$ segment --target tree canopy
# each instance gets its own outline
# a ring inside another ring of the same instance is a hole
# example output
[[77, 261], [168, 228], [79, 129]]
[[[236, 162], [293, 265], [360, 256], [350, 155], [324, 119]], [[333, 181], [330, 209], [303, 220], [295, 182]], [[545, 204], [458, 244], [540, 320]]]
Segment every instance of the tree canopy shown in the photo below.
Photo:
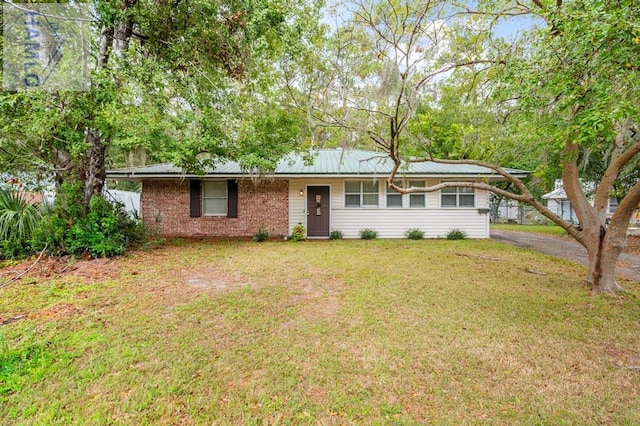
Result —
[[304, 137], [299, 116], [283, 108], [281, 98], [282, 84], [278, 84], [282, 61], [295, 61], [311, 38], [318, 36], [317, 5], [292, 1], [196, 2], [127, 0], [123, 1], [95, 1], [93, 65], [90, 88], [85, 91], [40, 92], [36, 91], [3, 92], [0, 96], [0, 112], [4, 119], [0, 131], [0, 169], [10, 173], [20, 170], [55, 172], [59, 181], [73, 177], [84, 180], [91, 146], [87, 129], [94, 129], [110, 158], [110, 165], [123, 165], [130, 152], [143, 152], [148, 161], [171, 161], [194, 170], [203, 167], [208, 160], [222, 157], [235, 159], [248, 169], [269, 170], [280, 157], [299, 147]]

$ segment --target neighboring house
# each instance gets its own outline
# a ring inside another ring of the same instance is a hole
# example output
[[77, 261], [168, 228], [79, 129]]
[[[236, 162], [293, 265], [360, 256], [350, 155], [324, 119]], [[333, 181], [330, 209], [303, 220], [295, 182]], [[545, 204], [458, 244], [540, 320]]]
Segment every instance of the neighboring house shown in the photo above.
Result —
[[43, 204], [44, 198], [43, 193], [39, 192], [29, 191], [17, 191], [13, 193], [27, 203], [31, 205], [39, 204]]
[[41, 204], [52, 205], [55, 198], [55, 192], [50, 190], [46, 190], [41, 192], [29, 191], [17, 191], [14, 193], [18, 195], [29, 204], [33, 205], [36, 204]]
[[[128, 168], [108, 171], [107, 178], [142, 182], [141, 212], [145, 224], [156, 228], [161, 235], [197, 237], [235, 237], [252, 236], [262, 227], [266, 227], [272, 236], [289, 236], [297, 223], [305, 225], [308, 238], [327, 238], [333, 229], [340, 230], [346, 238], [358, 238], [360, 229], [369, 228], [375, 230], [380, 238], [404, 238], [407, 230], [417, 228], [423, 231], [428, 238], [443, 237], [451, 230], [457, 228], [464, 231], [472, 238], [489, 238], [488, 196], [486, 191], [463, 188], [449, 188], [434, 193], [402, 195], [387, 188], [386, 179], [394, 164], [384, 154], [366, 151], [334, 149], [317, 151], [311, 165], [298, 155], [292, 155], [280, 161], [273, 175], [257, 179], [245, 174], [235, 162], [225, 161], [203, 175], [189, 174], [170, 164]], [[434, 185], [444, 181], [497, 181], [503, 178], [489, 169], [471, 165], [448, 165], [426, 162], [409, 164], [400, 177], [406, 186]], [[527, 176], [525, 171], [511, 170], [520, 177]]]
[[542, 196], [543, 200], [547, 200], [547, 208], [564, 219], [572, 223], [578, 223], [578, 219], [573, 209], [564, 189], [562, 180], [558, 179], [555, 182], [555, 186], [554, 190]]
[[[552, 212], [573, 223], [578, 223], [579, 221], [563, 187], [563, 183], [561, 179], [557, 179], [555, 182], [555, 189], [541, 197], [547, 201], [547, 206]], [[609, 218], [613, 215], [618, 205], [618, 199], [613, 197], [608, 199], [607, 212], [607, 217]], [[636, 211], [633, 217], [630, 225], [637, 225], [640, 220], [640, 212]]]

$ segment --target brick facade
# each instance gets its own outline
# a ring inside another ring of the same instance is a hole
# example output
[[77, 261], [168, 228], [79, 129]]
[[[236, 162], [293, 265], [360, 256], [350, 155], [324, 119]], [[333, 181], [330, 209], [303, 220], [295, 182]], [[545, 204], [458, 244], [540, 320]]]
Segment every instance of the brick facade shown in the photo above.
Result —
[[144, 223], [164, 236], [199, 237], [247, 237], [254, 236], [260, 227], [267, 227], [271, 236], [283, 236], [288, 234], [288, 195], [289, 181], [284, 179], [256, 183], [249, 179], [238, 180], [238, 218], [204, 216], [194, 218], [190, 218], [190, 187], [188, 179], [175, 179], [173, 180], [144, 180], [142, 186], [141, 208]]

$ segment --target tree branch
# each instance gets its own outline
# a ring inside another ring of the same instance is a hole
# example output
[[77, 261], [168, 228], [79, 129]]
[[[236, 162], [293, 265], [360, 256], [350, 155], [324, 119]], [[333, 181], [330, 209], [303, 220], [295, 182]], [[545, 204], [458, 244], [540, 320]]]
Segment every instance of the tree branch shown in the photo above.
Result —
[[443, 67], [433, 72], [428, 74], [419, 81], [416, 85], [416, 90], [418, 90], [428, 81], [432, 78], [440, 74], [450, 71], [454, 69], [459, 68], [475, 65], [486, 64], [494, 64], [506, 65], [506, 62], [501, 60], [476, 60], [472, 61], [451, 64]]
[[543, 10], [545, 10], [545, 8], [541, 0], [532, 0], [533, 3], [538, 7]]
[[[564, 153], [567, 158], [563, 168], [562, 177], [564, 190], [572, 205], [582, 229], [590, 233], [595, 232], [599, 232], [600, 227], [600, 223], [604, 223], [604, 218], [598, 219], [584, 192], [583, 186], [579, 178], [579, 173], [577, 165], [577, 145], [573, 144], [568, 144], [564, 151]], [[583, 240], [576, 239], [584, 245]]]
[[627, 193], [623, 200], [618, 205], [611, 219], [611, 223], [617, 224], [618, 222], [624, 225], [625, 232], [634, 210], [640, 205], [640, 182], [637, 182]]
[[574, 238], [584, 246], [585, 242], [582, 231], [578, 229], [571, 223], [549, 209], [536, 199], [520, 179], [500, 167], [493, 164], [475, 160], [452, 160], [430, 159], [417, 159], [409, 162], [418, 162], [431, 161], [435, 163], [446, 164], [462, 164], [475, 165], [487, 168], [494, 171], [516, 186], [521, 192], [520, 194], [502, 189], [488, 183], [472, 182], [442, 182], [436, 185], [419, 188], [402, 188], [395, 185], [394, 180], [397, 173], [402, 165], [402, 161], [395, 161], [395, 165], [390, 174], [388, 180], [389, 187], [403, 194], [411, 193], [434, 192], [445, 188], [454, 187], [464, 187], [485, 190], [507, 198], [522, 202], [531, 205], [544, 216], [564, 229]]
[[609, 197], [609, 193], [614, 182], [617, 178], [621, 169], [636, 157], [640, 152], [640, 141], [638, 141], [611, 161], [604, 174], [597, 189], [595, 199], [595, 205], [598, 206], [602, 205], [606, 206], [606, 202]]
[[7, 0], [2, 0], [2, 2], [12, 7], [25, 12], [31, 13], [35, 15], [56, 19], [67, 21], [73, 21], [82, 22], [95, 23], [99, 22], [98, 20], [81, 18], [80, 17], [64, 16], [60, 16], [42, 13], [17, 4], [11, 1]]

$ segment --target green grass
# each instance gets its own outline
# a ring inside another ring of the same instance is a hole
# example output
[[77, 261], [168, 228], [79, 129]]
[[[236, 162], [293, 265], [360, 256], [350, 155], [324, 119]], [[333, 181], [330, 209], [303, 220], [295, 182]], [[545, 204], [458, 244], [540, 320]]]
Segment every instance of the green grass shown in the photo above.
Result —
[[[139, 252], [105, 266], [120, 271], [116, 280], [88, 280], [66, 275], [52, 280], [25, 280], [11, 285], [0, 292], [0, 315], [5, 318], [22, 315], [27, 318], [0, 328], [0, 377], [0, 424], [478, 424], [637, 424], [640, 420], [640, 372], [629, 367], [640, 365], [640, 286], [624, 281], [627, 292], [619, 296], [592, 296], [584, 284], [584, 267], [493, 241], [397, 240], [308, 241], [304, 244], [235, 242], [181, 243], [145, 253]], [[77, 272], [92, 265], [78, 261]], [[527, 273], [532, 268], [546, 275]]]
[[564, 236], [568, 235], [565, 230], [560, 227], [556, 225], [530, 225], [508, 224], [492, 224], [490, 228], [497, 230], [517, 231], [524, 232], [536, 233], [553, 235]]

